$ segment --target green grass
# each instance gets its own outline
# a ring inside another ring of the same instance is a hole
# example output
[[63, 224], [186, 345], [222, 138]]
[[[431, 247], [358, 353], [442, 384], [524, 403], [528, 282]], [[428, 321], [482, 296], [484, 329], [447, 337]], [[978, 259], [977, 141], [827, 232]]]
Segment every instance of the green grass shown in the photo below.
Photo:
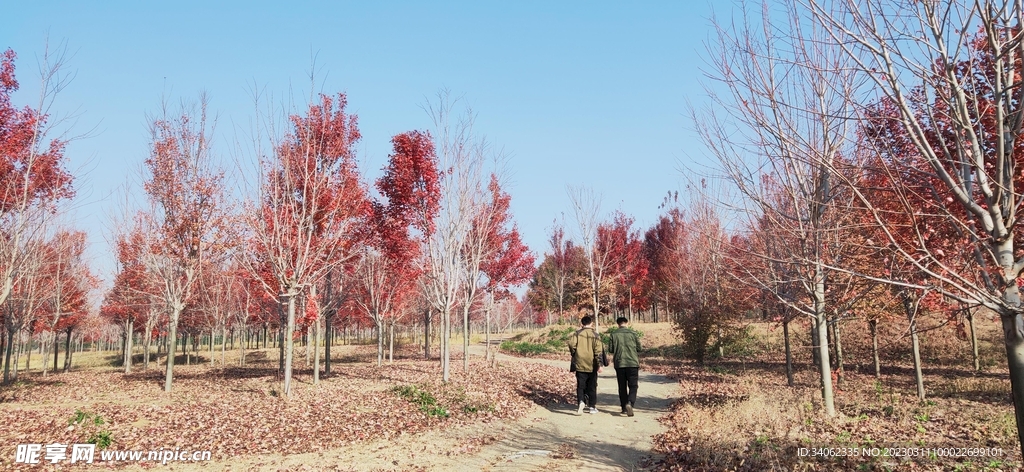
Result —
[[523, 356], [532, 356], [546, 353], [557, 352], [548, 344], [541, 344], [523, 341], [503, 341], [500, 346], [500, 350]]
[[567, 348], [566, 342], [575, 331], [575, 328], [569, 327], [560, 328], [554, 327], [549, 329], [546, 333], [542, 331], [535, 334], [528, 333], [516, 336], [501, 343], [500, 350], [517, 355], [524, 356], [535, 356], [541, 354], [565, 352]]
[[89, 436], [86, 442], [94, 444], [101, 449], [105, 449], [111, 445], [113, 441], [112, 435], [110, 431], [101, 427], [107, 422], [100, 415], [76, 409], [74, 414], [69, 421], [69, 425], [81, 427], [88, 432]]
[[414, 385], [395, 386], [391, 390], [411, 403], [417, 405], [420, 411], [432, 417], [449, 417], [448, 411], [440, 405], [434, 395]]

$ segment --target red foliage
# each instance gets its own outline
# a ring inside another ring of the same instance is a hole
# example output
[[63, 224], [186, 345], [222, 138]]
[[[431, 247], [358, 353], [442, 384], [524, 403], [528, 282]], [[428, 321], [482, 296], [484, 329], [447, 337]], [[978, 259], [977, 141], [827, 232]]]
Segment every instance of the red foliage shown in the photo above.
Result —
[[148, 293], [151, 281], [148, 277], [143, 260], [143, 255], [146, 249], [146, 242], [140, 225], [135, 225], [129, 233], [120, 235], [115, 242], [115, 253], [118, 263], [118, 271], [114, 279], [113, 286], [105, 297], [100, 310], [101, 316], [113, 323], [121, 324], [130, 320], [134, 322], [136, 326], [141, 326], [149, 312], [150, 300]]
[[345, 113], [346, 99], [342, 93], [335, 98], [321, 94], [319, 103], [310, 105], [305, 116], [292, 115], [293, 132], [284, 138], [276, 150], [276, 159], [266, 171], [265, 192], [253, 241], [261, 279], [265, 281], [267, 292], [273, 295], [299, 290], [304, 285], [315, 282], [332, 267], [348, 258], [360, 235], [354, 228], [361, 227], [370, 213], [370, 207], [356, 168], [354, 146], [360, 137], [355, 116]]
[[27, 106], [19, 110], [11, 104], [10, 95], [18, 89], [19, 85], [15, 78], [14, 60], [17, 55], [9, 48], [0, 57], [0, 180], [3, 184], [3, 189], [0, 193], [0, 213], [6, 213], [19, 207], [41, 201], [69, 198], [73, 196], [72, 177], [65, 169], [64, 151], [66, 142], [58, 139], [51, 140], [44, 150], [41, 146], [47, 116]]
[[[488, 214], [490, 221], [484, 234], [486, 251], [479, 267], [488, 279], [486, 290], [506, 294], [509, 287], [524, 284], [533, 277], [535, 258], [523, 242], [516, 226], [511, 220], [510, 205], [511, 196], [501, 190], [496, 176], [492, 175], [488, 188], [491, 194], [489, 209], [481, 214]], [[475, 226], [483, 224], [479, 221], [474, 221]]]

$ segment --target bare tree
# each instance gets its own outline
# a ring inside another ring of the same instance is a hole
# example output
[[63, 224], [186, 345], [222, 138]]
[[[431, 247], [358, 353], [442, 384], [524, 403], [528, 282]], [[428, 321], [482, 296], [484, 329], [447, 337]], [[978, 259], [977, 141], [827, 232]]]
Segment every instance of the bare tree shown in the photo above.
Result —
[[577, 224], [582, 247], [586, 256], [591, 295], [592, 314], [596, 330], [599, 326], [600, 310], [600, 294], [611, 254], [606, 250], [602, 250], [598, 244], [598, 230], [600, 214], [601, 198], [590, 188], [569, 186], [567, 190]]
[[[779, 296], [777, 300], [812, 319], [820, 367], [824, 411], [831, 417], [835, 412], [827, 335], [826, 281], [829, 270], [825, 244], [836, 220], [829, 208], [838, 189], [832, 169], [846, 145], [850, 97], [855, 78], [846, 65], [849, 59], [834, 48], [825, 30], [811, 26], [794, 3], [783, 1], [784, 14], [775, 14], [766, 2], [758, 15], [745, 11], [743, 20], [734, 26], [717, 26], [716, 41], [710, 49], [711, 77], [721, 88], [707, 87], [715, 107], [692, 115], [700, 135], [727, 175], [747, 199], [752, 222], [766, 218], [789, 244], [781, 245], [775, 253], [760, 255], [797, 268], [802, 296], [798, 298]], [[762, 286], [771, 288], [772, 281], [751, 270], [746, 275]]]
[[[1024, 441], [1024, 321], [1018, 280], [1024, 268], [1017, 221], [1023, 187], [1016, 164], [1021, 157], [1020, 136], [1024, 130], [1024, 91], [1020, 61], [1024, 54], [1020, 28], [1024, 21], [1024, 8], [1020, 1], [954, 0], [919, 2], [907, 0], [881, 0], [824, 2], [809, 0], [802, 2], [818, 25], [831, 35], [831, 40], [872, 87], [872, 92], [893, 110], [882, 118], [901, 129], [914, 156], [903, 160], [892, 160], [885, 171], [896, 176], [924, 173], [935, 189], [930, 210], [964, 235], [958, 243], [971, 250], [975, 264], [959, 267], [947, 263], [924, 238], [889, 238], [897, 247], [897, 255], [929, 275], [932, 280], [920, 289], [930, 288], [969, 305], [982, 305], [997, 312], [1001, 318], [1020, 442]], [[883, 229], [889, 227], [883, 213], [877, 210], [863, 194], [859, 193]]]
[[[473, 115], [468, 110], [458, 117], [451, 116], [456, 103], [447, 92], [440, 92], [437, 103], [428, 106], [427, 110], [434, 122], [438, 169], [442, 171], [440, 182], [440, 208], [434, 221], [433, 230], [426, 238], [426, 270], [423, 283], [428, 301], [441, 317], [441, 359], [443, 380], [447, 382], [450, 375], [451, 312], [458, 303], [469, 303], [463, 295], [467, 281], [463, 255], [471, 229], [474, 210], [480, 203], [482, 192], [481, 184], [484, 155], [482, 146], [473, 136]], [[468, 340], [468, 319], [464, 319], [464, 332]]]

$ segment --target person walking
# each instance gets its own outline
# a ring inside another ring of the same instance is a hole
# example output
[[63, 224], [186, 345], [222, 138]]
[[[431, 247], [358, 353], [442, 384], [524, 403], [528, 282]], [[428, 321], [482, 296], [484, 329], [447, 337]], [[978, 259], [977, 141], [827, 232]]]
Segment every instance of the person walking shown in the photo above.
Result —
[[604, 352], [603, 345], [593, 326], [593, 318], [585, 315], [581, 320], [581, 328], [574, 333], [567, 341], [568, 348], [572, 356], [571, 370], [575, 371], [577, 384], [577, 398], [578, 404], [577, 415], [582, 415], [585, 409], [589, 408], [589, 413], [596, 414], [597, 384], [598, 374], [601, 370], [599, 355]]
[[638, 353], [641, 348], [638, 333], [629, 327], [628, 318], [620, 317], [616, 320], [618, 328], [610, 334], [609, 351], [612, 356], [617, 379], [620, 404], [622, 408], [621, 412], [630, 417], [634, 416], [634, 409], [638, 384], [639, 362]]

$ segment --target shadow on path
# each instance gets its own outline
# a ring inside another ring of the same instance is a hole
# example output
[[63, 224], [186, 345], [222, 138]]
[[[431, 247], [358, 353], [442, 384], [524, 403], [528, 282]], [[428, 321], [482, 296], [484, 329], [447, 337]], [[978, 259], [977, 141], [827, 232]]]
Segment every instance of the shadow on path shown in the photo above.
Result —
[[[657, 459], [651, 452], [653, 436], [665, 431], [658, 418], [668, 412], [673, 400], [679, 393], [676, 381], [664, 376], [641, 370], [634, 418], [621, 414], [614, 368], [606, 366], [599, 375], [598, 388], [597, 414], [576, 415], [576, 404], [560, 403], [539, 407], [509, 430], [504, 438], [482, 450], [476, 459], [488, 462], [473, 465], [485, 470], [542, 470], [547, 471], [576, 470], [649, 470]], [[542, 364], [565, 368], [564, 376], [575, 376], [567, 369], [569, 361], [514, 357], [498, 353], [497, 358], [498, 363], [525, 362]], [[485, 345], [473, 345], [469, 354], [483, 356]]]

